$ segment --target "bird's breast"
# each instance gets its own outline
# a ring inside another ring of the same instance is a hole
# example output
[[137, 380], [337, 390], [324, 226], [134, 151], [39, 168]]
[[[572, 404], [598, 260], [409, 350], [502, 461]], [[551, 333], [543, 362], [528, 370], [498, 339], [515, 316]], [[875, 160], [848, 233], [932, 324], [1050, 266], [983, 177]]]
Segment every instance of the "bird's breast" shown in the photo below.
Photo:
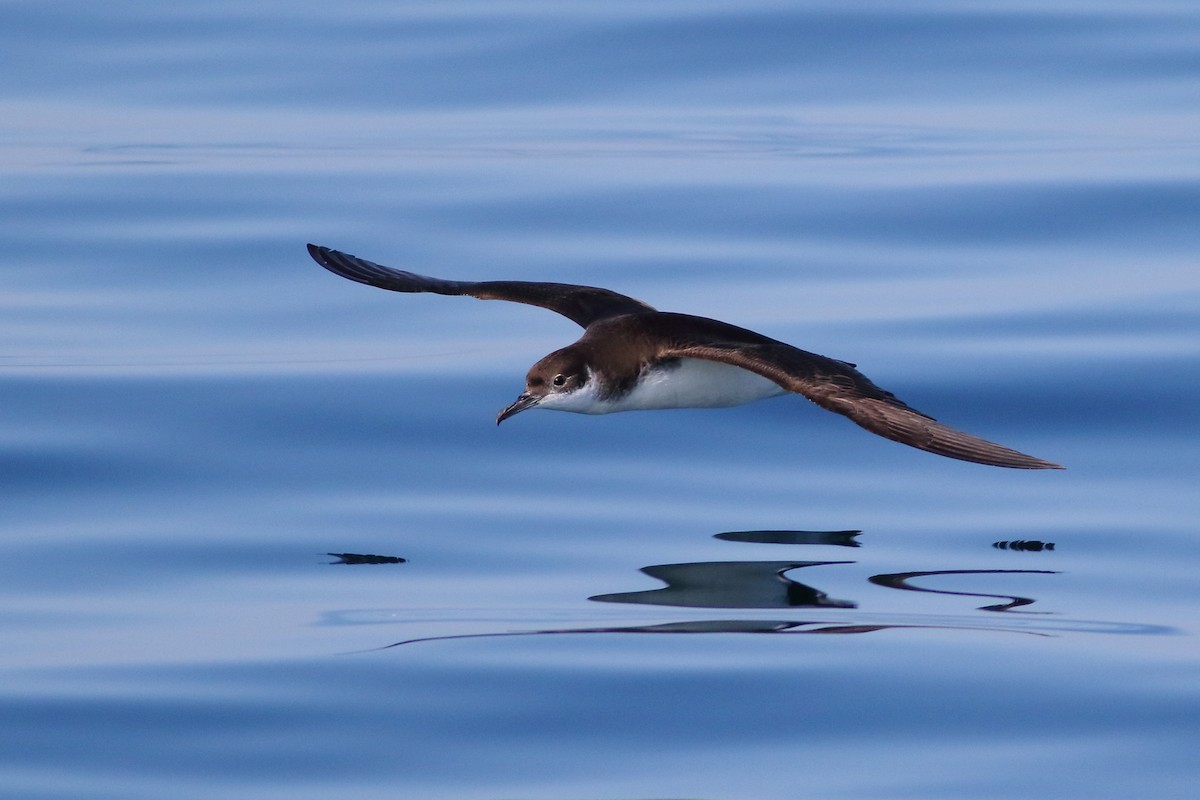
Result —
[[761, 376], [738, 367], [714, 361], [684, 358], [661, 362], [646, 368], [628, 393], [607, 399], [605, 409], [599, 413], [623, 411], [677, 408], [730, 407], [786, 393], [780, 386]]

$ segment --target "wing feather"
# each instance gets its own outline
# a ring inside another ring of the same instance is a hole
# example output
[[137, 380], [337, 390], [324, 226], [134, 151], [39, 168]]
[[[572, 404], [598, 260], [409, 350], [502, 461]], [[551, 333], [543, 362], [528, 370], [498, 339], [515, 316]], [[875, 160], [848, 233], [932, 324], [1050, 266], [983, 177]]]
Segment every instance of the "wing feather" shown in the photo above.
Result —
[[747, 330], [710, 320], [698, 326], [691, 317], [686, 325], [680, 322], [681, 315], [660, 314], [645, 319], [643, 325], [660, 325], [660, 333], [674, 342], [664, 356], [706, 359], [734, 365], [763, 376], [787, 390], [804, 396], [824, 408], [847, 417], [860, 426], [883, 437], [946, 457], [995, 466], [1024, 469], [1063, 469], [1060, 465], [1028, 455], [952, 428], [909, 406], [890, 392], [878, 386], [849, 363], [806, 351]]
[[586, 328], [595, 321], [625, 314], [652, 312], [653, 308], [635, 299], [602, 288], [555, 283], [514, 281], [489, 281], [477, 282], [444, 280], [388, 267], [325, 247], [308, 244], [309, 253], [316, 262], [335, 274], [354, 281], [393, 291], [412, 293], [434, 293], [444, 295], [462, 295], [488, 300], [503, 300], [541, 307], [558, 313]]

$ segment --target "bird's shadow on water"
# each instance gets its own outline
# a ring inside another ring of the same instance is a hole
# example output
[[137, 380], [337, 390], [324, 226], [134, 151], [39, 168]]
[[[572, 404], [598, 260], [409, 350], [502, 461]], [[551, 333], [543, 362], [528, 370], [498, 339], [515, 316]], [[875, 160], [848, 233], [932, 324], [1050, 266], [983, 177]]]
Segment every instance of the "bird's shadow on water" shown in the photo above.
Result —
[[[908, 615], [898, 619], [880, 619], [888, 615], [872, 614], [850, 619], [818, 618], [830, 610], [853, 612], [859, 605], [855, 600], [832, 598], [823, 590], [793, 577], [800, 569], [819, 582], [821, 569], [858, 563], [850, 560], [744, 560], [661, 564], [642, 567], [641, 572], [664, 583], [661, 587], [639, 591], [598, 594], [587, 598], [593, 602], [660, 607], [725, 610], [810, 609], [803, 617], [772, 615], [766, 618], [719, 618], [687, 619], [650, 624], [495, 631], [415, 637], [370, 649], [378, 650], [425, 642], [501, 637], [579, 634], [859, 634], [890, 630], [934, 629], [1018, 634], [1047, 637], [1073, 632], [1163, 634], [1173, 630], [1159, 625], [1056, 619], [1053, 611], [1028, 609], [1039, 601], [1028, 596], [933, 588], [939, 578], [953, 576], [957, 581], [974, 576], [1057, 575], [1059, 571], [1043, 569], [985, 569], [911, 570], [870, 575], [867, 580], [871, 585], [899, 591], [997, 601], [977, 606], [977, 610], [1000, 616], [984, 620], [977, 616], [924, 617]], [[860, 531], [755, 530], [718, 533], [715, 538], [729, 542], [858, 548]], [[994, 548], [1051, 553], [1055, 544], [1034, 539], [994, 542]], [[342, 560], [334, 563], [400, 563], [401, 559], [381, 561], [379, 556], [345, 559], [348, 554], [337, 554]], [[335, 612], [326, 616], [325, 624], [355, 624]]]

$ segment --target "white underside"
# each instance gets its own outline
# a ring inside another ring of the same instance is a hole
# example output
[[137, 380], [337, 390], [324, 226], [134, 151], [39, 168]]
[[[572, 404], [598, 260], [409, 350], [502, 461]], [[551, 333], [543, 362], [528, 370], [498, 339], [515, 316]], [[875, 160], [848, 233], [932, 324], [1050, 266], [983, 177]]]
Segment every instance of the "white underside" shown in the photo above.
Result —
[[625, 411], [680, 408], [731, 407], [786, 393], [786, 391], [770, 380], [741, 368], [713, 361], [697, 359], [682, 359], [674, 365], [647, 372], [631, 392], [618, 398], [602, 400], [596, 397], [595, 381], [590, 380], [578, 391], [569, 394], [547, 395], [538, 406], [543, 408], [589, 414], [601, 414]]

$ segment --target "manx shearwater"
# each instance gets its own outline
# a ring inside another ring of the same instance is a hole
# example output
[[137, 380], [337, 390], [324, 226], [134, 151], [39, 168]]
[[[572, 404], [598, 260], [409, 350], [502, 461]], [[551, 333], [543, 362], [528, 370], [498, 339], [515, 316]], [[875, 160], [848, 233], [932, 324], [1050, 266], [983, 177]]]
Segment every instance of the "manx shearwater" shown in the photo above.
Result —
[[323, 267], [350, 280], [397, 292], [460, 295], [534, 305], [559, 313], [586, 329], [581, 339], [542, 358], [528, 371], [524, 393], [498, 414], [497, 423], [533, 407], [593, 414], [649, 409], [732, 406], [790, 392], [803, 395], [821, 407], [843, 415], [874, 434], [942, 456], [994, 466], [1027, 469], [1059, 469], [1063, 467], [951, 428], [912, 408], [871, 381], [851, 363], [819, 355], [718, 320], [657, 310], [639, 300], [602, 288], [545, 282], [444, 280], [387, 267], [325, 247], [308, 244], [310, 255]]

